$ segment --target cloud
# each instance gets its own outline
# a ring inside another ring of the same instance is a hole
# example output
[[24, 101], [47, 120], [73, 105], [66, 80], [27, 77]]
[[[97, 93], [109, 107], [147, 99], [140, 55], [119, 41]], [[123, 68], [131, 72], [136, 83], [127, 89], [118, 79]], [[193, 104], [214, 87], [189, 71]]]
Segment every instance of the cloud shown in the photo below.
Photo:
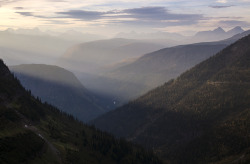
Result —
[[211, 5], [213, 6], [209, 6], [209, 7], [217, 9], [226, 8], [228, 8], [233, 6], [235, 5]]
[[45, 20], [47, 23], [44, 24], [53, 24], [66, 25], [73, 24], [65, 21], [55, 20]]
[[[117, 23], [139, 25], [163, 26], [170, 25], [181, 25], [194, 24], [198, 21], [205, 18], [200, 14], [176, 14], [172, 13], [169, 11], [164, 7], [142, 7], [140, 8], [136, 8], [120, 10], [119, 11], [115, 10], [104, 12], [91, 11], [77, 10], [72, 10], [65, 12], [57, 12], [57, 14], [66, 16], [66, 18], [71, 18], [85, 20], [110, 19], [109, 23]], [[61, 18], [64, 16], [60, 16]]]
[[24, 16], [34, 16], [32, 12], [15, 12], [17, 13]]
[[119, 12], [121, 15], [116, 16], [119, 18], [123, 18], [132, 19], [130, 20], [120, 20], [115, 23], [119, 23], [129, 25], [141, 26], [160, 27], [173, 26], [188, 25], [197, 24], [199, 20], [201, 20], [206, 19], [200, 14], [178, 14], [172, 13], [164, 7], [140, 7], [142, 8], [138, 8], [126, 9]]
[[63, 15], [65, 15], [64, 18], [72, 18], [77, 19], [88, 20], [92, 20], [101, 19], [105, 13], [96, 11], [92, 11], [76, 10], [69, 10], [71, 11], [63, 12], [56, 12], [56, 14]]
[[51, 17], [42, 16], [40, 15], [36, 15], [32, 12], [14, 12], [23, 16], [29, 16], [39, 18], [47, 18], [45, 19], [49, 18], [53, 18]]
[[220, 3], [227, 3], [227, 0], [218, 0], [215, 2]]
[[14, 7], [15, 10], [23, 10], [25, 8], [21, 7]]
[[15, 12], [25, 16], [31, 16], [41, 18], [54, 18], [59, 19], [68, 18], [85, 21], [101, 20], [105, 20], [105, 24], [106, 23], [114, 24], [115, 23], [131, 25], [144, 25], [156, 27], [172, 26], [185, 25], [197, 24], [199, 20], [205, 20], [204, 16], [200, 14], [179, 14], [173, 13], [164, 7], [143, 7], [139, 8], [135, 8], [120, 10], [112, 10], [104, 12], [97, 11], [75, 10], [71, 10], [63, 12], [56, 12], [54, 17], [50, 17], [40, 16], [35, 14], [31, 12]]
[[139, 20], [149, 21], [152, 20], [198, 20], [203, 18], [204, 17], [200, 14], [176, 14], [169, 12], [166, 8], [162, 7], [143, 7], [141, 8], [136, 8], [123, 10], [122, 12], [125, 13], [129, 14], [127, 17], [135, 18]]
[[245, 21], [231, 20], [228, 20], [224, 21], [219, 21], [219, 24], [223, 26], [236, 26], [249, 27], [250, 25], [250, 23]]
[[0, 2], [0, 6], [3, 6], [7, 4], [14, 3], [22, 0], [1, 0]]

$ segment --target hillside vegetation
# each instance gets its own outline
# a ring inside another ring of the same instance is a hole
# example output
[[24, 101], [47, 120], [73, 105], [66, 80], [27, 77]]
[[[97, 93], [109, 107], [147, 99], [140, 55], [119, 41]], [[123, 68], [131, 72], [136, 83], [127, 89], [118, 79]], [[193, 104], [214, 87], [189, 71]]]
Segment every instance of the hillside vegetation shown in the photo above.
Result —
[[48, 104], [41, 103], [39, 98], [35, 98], [21, 86], [20, 82], [11, 74], [9, 70], [4, 64], [2, 60], [0, 60], [0, 137], [0, 163], [6, 164], [9, 163], [34, 163], [38, 164], [51, 163], [72, 163], [76, 164], [89, 163], [93, 164], [98, 163], [161, 163], [157, 157], [153, 153], [133, 144], [132, 144], [120, 139], [115, 139], [110, 135], [95, 129], [94, 127], [89, 127], [78, 121], [72, 116], [64, 113], [52, 106]]
[[59, 109], [72, 115], [76, 117], [80, 120], [85, 122], [95, 118], [106, 111], [101, 106], [106, 107], [100, 102], [100, 100], [94, 96], [91, 92], [87, 90], [75, 76], [74, 74], [69, 71], [57, 66], [40, 64], [22, 64], [24, 65], [11, 66], [10, 69], [20, 81], [23, 86], [28, 90], [30, 90], [33, 95], [40, 98], [43, 102], [47, 102], [53, 105]]
[[119, 108], [100, 117], [93, 122], [97, 127], [132, 141], [154, 149], [166, 162], [173, 163], [228, 163], [229, 161], [237, 163], [250, 163], [250, 76], [250, 35], [249, 35], [226, 48], [214, 56], [192, 68], [184, 73], [176, 79], [170, 81], [135, 100]]

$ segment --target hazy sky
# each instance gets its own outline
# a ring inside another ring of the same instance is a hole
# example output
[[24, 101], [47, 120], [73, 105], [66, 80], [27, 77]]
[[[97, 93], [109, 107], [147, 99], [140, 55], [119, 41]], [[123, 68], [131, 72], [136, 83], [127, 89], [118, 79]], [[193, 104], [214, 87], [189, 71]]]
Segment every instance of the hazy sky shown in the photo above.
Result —
[[85, 32], [109, 35], [121, 32], [127, 32], [131, 31], [142, 32], [160, 31], [175, 32], [188, 32], [212, 29], [220, 26], [227, 30], [236, 26], [241, 26], [246, 29], [250, 29], [250, 0], [118, 0], [34, 0], [0, 0], [0, 29], [3, 30], [7, 28], [31, 28], [38, 27], [43, 30], [51, 30], [60, 31], [70, 29], [74, 29]]

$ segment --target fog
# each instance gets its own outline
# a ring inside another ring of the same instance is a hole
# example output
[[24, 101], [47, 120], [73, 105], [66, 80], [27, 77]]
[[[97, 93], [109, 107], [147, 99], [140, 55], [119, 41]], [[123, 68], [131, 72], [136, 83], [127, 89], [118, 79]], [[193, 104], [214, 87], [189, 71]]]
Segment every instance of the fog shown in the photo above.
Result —
[[[38, 29], [24, 29], [14, 30], [10, 29], [0, 32], [0, 49], [1, 57], [7, 65], [30, 64], [45, 64], [56, 65], [66, 69], [74, 73], [81, 82], [85, 88], [94, 94], [106, 99], [105, 101], [111, 104], [115, 101], [116, 105], [114, 107], [135, 98], [153, 88], [160, 85], [169, 80], [176, 77], [186, 70], [198, 63], [214, 54], [231, 42], [215, 42], [217, 41], [228, 38], [243, 31], [240, 27], [236, 27], [226, 32], [221, 27], [210, 31], [205, 31], [199, 32], [193, 36], [184, 36], [180, 34], [159, 32], [153, 33], [138, 33], [134, 32], [128, 33], [120, 33], [115, 36], [124, 38], [113, 38], [109, 39], [93, 34], [85, 34], [75, 31], [68, 31], [64, 33], [54, 33], [51, 31], [43, 32]], [[204, 41], [216, 41], [210, 43], [204, 43], [203, 47], [199, 45], [177, 46], [178, 45], [190, 44]], [[63, 79], [58, 79], [57, 83], [63, 83]], [[49, 81], [51, 80], [49, 76], [44, 76]], [[167, 49], [165, 48], [176, 46], [176, 47]]]

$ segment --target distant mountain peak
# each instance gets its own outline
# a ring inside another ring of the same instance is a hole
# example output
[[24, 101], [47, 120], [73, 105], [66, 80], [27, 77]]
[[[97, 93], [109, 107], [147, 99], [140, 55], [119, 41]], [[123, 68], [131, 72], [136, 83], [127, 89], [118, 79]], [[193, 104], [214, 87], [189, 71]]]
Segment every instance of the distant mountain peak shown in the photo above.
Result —
[[212, 31], [214, 32], [221, 33], [225, 33], [225, 31], [220, 27], [217, 28]]
[[236, 29], [243, 30], [241, 26], [236, 26], [236, 27], [232, 29]]
[[243, 27], [237, 26], [227, 32], [228, 33], [232, 33], [233, 35], [244, 32], [245, 31], [241, 28]]

